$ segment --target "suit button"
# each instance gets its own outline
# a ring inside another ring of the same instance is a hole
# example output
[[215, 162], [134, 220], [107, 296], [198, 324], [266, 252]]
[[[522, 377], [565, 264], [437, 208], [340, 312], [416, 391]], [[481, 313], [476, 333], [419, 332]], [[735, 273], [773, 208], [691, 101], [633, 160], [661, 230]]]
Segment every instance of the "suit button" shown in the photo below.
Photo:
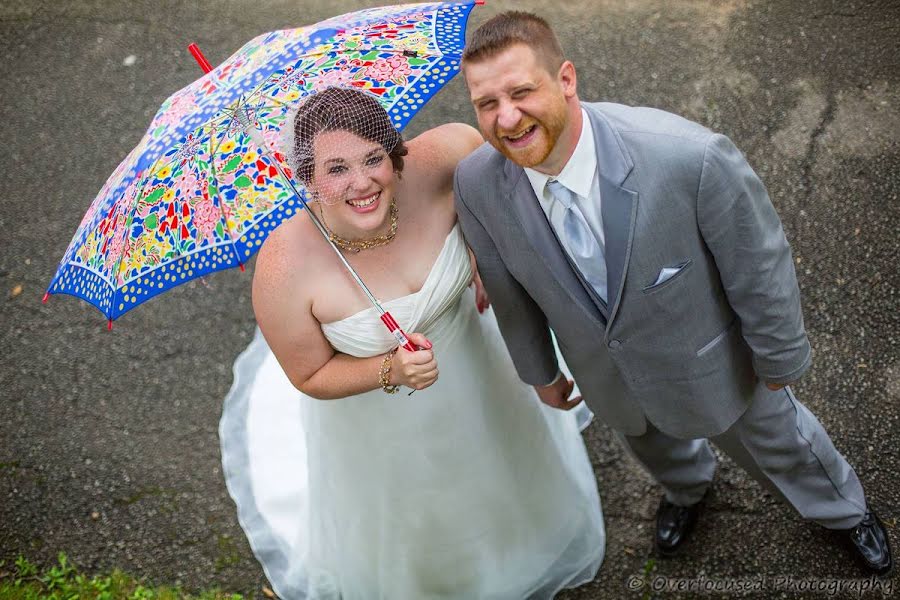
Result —
[[609, 342], [608, 346], [613, 349], [618, 348], [621, 344], [622, 343], [618, 340], [614, 339]]

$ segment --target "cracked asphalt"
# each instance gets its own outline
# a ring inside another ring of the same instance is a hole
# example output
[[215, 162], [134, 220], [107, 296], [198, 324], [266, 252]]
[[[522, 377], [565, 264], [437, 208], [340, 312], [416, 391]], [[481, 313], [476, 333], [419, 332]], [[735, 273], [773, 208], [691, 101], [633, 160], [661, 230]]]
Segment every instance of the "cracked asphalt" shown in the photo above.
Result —
[[[62, 550], [88, 573], [120, 568], [158, 584], [180, 584], [190, 591], [213, 586], [258, 597], [265, 580], [242, 534], [220, 473], [217, 425], [234, 358], [250, 339], [254, 324], [249, 298], [250, 273], [228, 271], [182, 287], [124, 316], [109, 333], [99, 312], [74, 298], [56, 295], [44, 306], [39, 301], [82, 215], [113, 168], [140, 138], [161, 100], [200, 75], [184, 46], [196, 41], [215, 64], [260, 32], [310, 23], [376, 2], [223, 0], [213, 3], [92, 0], [0, 2], [0, 139], [0, 446], [0, 561], [22, 554], [47, 564]], [[475, 10], [470, 27], [514, 5], [548, 16], [578, 69], [581, 97], [669, 109], [729, 135], [744, 150], [768, 187], [794, 249], [809, 333], [815, 352], [814, 366], [795, 391], [818, 416], [863, 480], [870, 503], [884, 518], [897, 548], [900, 511], [897, 440], [900, 433], [900, 279], [897, 266], [900, 218], [900, 4], [890, 0], [606, 0], [557, 3], [495, 1]], [[762, 598], [821, 598], [824, 592], [804, 590], [802, 581], [847, 581], [861, 576], [833, 535], [807, 523], [765, 493], [730, 462], [724, 459], [695, 536], [676, 560], [652, 561], [650, 542], [659, 490], [624, 453], [605, 426], [595, 423], [585, 434], [603, 499], [609, 537], [606, 560], [595, 582], [560, 598], [616, 600], [641, 595], [628, 589], [629, 576], [649, 573], [648, 582], [765, 580], [764, 588], [741, 593]], [[412, 122], [411, 133], [451, 120], [474, 122], [462, 81], [458, 77]], [[643, 589], [644, 597], [697, 598], [701, 593]]]

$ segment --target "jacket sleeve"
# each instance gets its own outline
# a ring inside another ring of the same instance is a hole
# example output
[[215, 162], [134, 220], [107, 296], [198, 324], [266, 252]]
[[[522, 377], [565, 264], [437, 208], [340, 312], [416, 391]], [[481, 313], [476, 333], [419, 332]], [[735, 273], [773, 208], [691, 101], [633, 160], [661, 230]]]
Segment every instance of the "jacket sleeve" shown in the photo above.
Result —
[[456, 209], [466, 241], [475, 254], [478, 270], [488, 294], [503, 337], [519, 376], [525, 383], [538, 386], [549, 385], [558, 377], [559, 370], [546, 316], [522, 286], [508, 271], [492, 239], [482, 224], [467, 206], [460, 183], [460, 174], [458, 168], [454, 178], [454, 189]]
[[803, 314], [800, 307], [800, 292], [789, 245], [774, 207], [762, 182], [733, 143], [724, 135], [712, 135], [706, 145], [697, 198], [697, 218], [703, 238], [714, 257], [729, 302], [740, 320], [742, 333], [753, 354], [753, 367], [759, 378], [770, 383], [786, 384], [799, 379], [812, 363], [812, 354], [803, 324]]
[[729, 303], [740, 319], [742, 334], [752, 352], [753, 367], [759, 378], [770, 383], [785, 384], [797, 380], [811, 365], [811, 348], [804, 328], [799, 291], [792, 255], [779, 218], [762, 183], [735, 145], [725, 136], [713, 134], [706, 144], [697, 198], [698, 223], [702, 235], [715, 260]]

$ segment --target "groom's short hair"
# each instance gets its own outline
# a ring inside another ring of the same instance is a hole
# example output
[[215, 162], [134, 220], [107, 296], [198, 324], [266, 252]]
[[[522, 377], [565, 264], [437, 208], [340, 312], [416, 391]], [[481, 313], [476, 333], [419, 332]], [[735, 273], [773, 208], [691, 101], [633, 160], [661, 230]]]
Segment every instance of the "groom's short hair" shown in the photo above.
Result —
[[517, 44], [528, 45], [550, 73], [555, 73], [565, 60], [564, 53], [557, 37], [546, 20], [532, 13], [524, 11], [506, 11], [495, 16], [475, 30], [464, 51], [462, 58], [462, 65], [471, 64], [494, 56]]

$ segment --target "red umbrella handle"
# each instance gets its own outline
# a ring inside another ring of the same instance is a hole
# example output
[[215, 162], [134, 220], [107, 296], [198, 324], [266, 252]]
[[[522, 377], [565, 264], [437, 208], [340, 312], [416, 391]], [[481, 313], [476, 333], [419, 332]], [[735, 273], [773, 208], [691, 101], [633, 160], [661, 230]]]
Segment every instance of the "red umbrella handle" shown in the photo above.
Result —
[[[401, 347], [408, 351], [413, 352], [418, 350], [408, 339], [405, 334], [388, 311], [382, 311], [381, 320], [396, 338]], [[409, 397], [417, 390], [413, 389], [408, 394]]]
[[389, 312], [385, 311], [381, 316], [381, 320], [396, 338], [401, 347], [411, 352], [417, 351], [417, 349], [409, 340], [403, 331]]

